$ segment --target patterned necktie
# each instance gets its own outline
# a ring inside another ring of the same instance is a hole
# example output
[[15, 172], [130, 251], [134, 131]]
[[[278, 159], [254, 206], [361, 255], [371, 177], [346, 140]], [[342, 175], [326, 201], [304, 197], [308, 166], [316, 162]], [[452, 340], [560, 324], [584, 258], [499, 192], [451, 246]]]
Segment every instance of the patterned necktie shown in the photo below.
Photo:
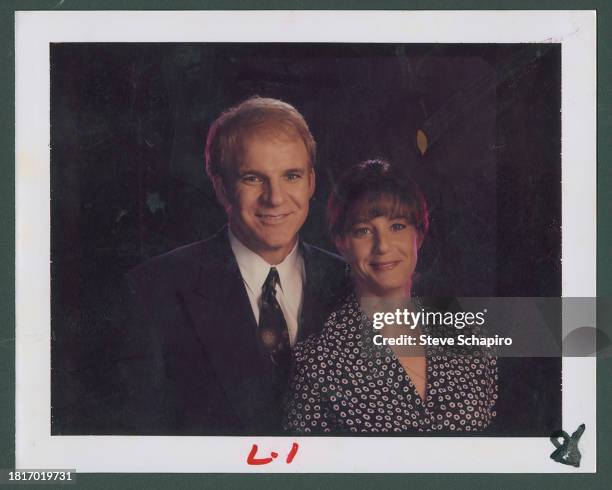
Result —
[[276, 298], [276, 287], [280, 282], [279, 276], [275, 267], [271, 267], [268, 275], [262, 289], [262, 302], [259, 321], [260, 333], [263, 344], [273, 363], [284, 372], [288, 367], [290, 356], [290, 347], [289, 336], [286, 322], [279, 304]]

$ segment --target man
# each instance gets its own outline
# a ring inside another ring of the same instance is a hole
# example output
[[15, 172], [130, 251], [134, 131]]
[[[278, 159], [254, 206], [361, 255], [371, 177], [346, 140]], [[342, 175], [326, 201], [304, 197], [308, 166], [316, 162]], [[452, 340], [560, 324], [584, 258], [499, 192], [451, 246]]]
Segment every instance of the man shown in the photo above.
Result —
[[122, 415], [127, 433], [168, 434], [273, 434], [281, 431], [282, 397], [287, 387], [291, 347], [299, 340], [319, 331], [346, 281], [345, 266], [339, 257], [301, 242], [297, 235], [308, 215], [309, 203], [315, 188], [315, 143], [304, 119], [295, 108], [278, 100], [254, 97], [223, 113], [210, 127], [206, 147], [206, 167], [218, 198], [228, 215], [228, 225], [210, 239], [186, 246], [151, 260], [132, 271], [128, 277], [132, 296], [142, 317], [125, 342], [127, 350], [120, 365], [128, 386]]

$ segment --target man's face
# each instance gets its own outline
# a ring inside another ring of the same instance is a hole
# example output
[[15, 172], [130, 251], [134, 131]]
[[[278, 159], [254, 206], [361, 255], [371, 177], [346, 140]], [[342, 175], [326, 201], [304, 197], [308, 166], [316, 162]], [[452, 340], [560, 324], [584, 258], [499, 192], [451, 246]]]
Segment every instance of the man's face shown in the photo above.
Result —
[[226, 207], [232, 232], [249, 248], [271, 264], [279, 263], [285, 258], [295, 245], [298, 233], [307, 218], [309, 207], [309, 201], [315, 190], [315, 177], [304, 142], [299, 137], [262, 135], [254, 134], [246, 139], [243, 144], [243, 157], [225, 191]]

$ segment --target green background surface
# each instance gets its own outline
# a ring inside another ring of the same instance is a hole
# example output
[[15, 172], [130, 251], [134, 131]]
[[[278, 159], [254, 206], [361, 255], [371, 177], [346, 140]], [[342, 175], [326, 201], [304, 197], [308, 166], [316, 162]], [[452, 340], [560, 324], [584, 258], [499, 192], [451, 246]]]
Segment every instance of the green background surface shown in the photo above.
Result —
[[[598, 1], [526, 0], [486, 1], [482, 0], [464, 1], [433, 0], [425, 1], [342, 1], [254, 0], [232, 1], [160, 0], [0, 0], [0, 48], [2, 63], [0, 82], [0, 201], [0, 292], [0, 468], [13, 468], [15, 443], [14, 379], [15, 297], [14, 255], [15, 191], [14, 182], [14, 10], [118, 10], [313, 9], [384, 9], [388, 10], [479, 9], [515, 9], [519, 10], [574, 9], [597, 10], [598, 116], [597, 170], [598, 174], [597, 285], [598, 297], [608, 299], [612, 296], [612, 200], [609, 195], [612, 184], [611, 142], [612, 136], [612, 2], [605, 0]], [[610, 410], [612, 398], [612, 359], [597, 359], [597, 474], [316, 474], [287, 475], [193, 474], [78, 474], [76, 488], [175, 488], [179, 489], [196, 488], [350, 488], [354, 490], [370, 488], [582, 488], [612, 488], [612, 452]], [[598, 327], [612, 337], [610, 308], [600, 308], [598, 312]], [[371, 455], [378, 459], [385, 455]]]

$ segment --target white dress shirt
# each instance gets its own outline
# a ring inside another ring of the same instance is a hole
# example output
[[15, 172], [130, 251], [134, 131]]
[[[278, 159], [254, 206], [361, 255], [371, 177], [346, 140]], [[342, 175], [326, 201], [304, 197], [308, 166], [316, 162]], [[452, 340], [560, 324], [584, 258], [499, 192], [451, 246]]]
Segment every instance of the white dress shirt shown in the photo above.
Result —
[[262, 290], [263, 285], [269, 273], [271, 267], [275, 267], [279, 273], [280, 283], [276, 288], [276, 297], [287, 324], [291, 347], [295, 345], [297, 337], [303, 297], [303, 287], [305, 279], [305, 272], [304, 261], [297, 242], [293, 249], [282, 262], [273, 266], [269, 264], [262, 258], [243, 244], [228, 228], [229, 241], [240, 271], [256, 321], [259, 325]]

